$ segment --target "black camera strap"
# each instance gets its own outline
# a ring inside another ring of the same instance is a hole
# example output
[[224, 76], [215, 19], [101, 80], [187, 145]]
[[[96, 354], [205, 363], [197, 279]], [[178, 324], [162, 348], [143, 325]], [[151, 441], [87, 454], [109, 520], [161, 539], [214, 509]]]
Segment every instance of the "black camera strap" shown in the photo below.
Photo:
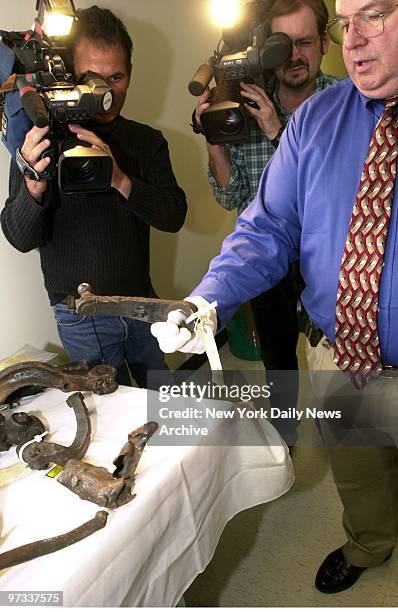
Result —
[[16, 151], [15, 160], [19, 169], [23, 175], [25, 177], [31, 180], [38, 182], [42, 180], [41, 175], [25, 160], [19, 148]]
[[192, 121], [190, 125], [191, 126], [194, 133], [197, 134], [204, 134], [202, 127], [199, 124], [196, 119], [196, 108], [195, 108], [192, 114]]

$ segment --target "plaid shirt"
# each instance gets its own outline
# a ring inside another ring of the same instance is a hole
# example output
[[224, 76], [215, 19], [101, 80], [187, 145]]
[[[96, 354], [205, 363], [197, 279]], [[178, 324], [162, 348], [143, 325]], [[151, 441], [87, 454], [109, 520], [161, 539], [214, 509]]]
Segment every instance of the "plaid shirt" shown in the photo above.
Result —
[[[239, 215], [253, 199], [257, 191], [262, 171], [274, 153], [275, 148], [265, 136], [255, 120], [250, 118], [250, 142], [233, 145], [227, 145], [229, 152], [231, 167], [230, 184], [226, 187], [220, 187], [208, 167], [208, 180], [217, 202], [227, 210], [237, 209]], [[337, 82], [341, 79], [332, 75], [324, 74], [320, 72], [315, 82], [314, 93], [318, 92]], [[281, 108], [276, 90], [272, 97], [276, 110], [283, 127], [285, 127], [293, 112]]]

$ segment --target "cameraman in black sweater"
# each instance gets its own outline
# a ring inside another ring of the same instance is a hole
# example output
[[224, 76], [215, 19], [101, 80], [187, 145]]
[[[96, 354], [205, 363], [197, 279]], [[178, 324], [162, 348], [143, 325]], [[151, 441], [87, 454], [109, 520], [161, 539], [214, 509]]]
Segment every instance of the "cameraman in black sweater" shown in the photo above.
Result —
[[[97, 115], [92, 123], [84, 126], [70, 125], [69, 129], [80, 139], [107, 152], [113, 159], [112, 186], [108, 192], [67, 195], [59, 191], [55, 181], [34, 181], [23, 176], [15, 162], [11, 161], [9, 197], [1, 214], [1, 224], [6, 239], [22, 253], [39, 247], [44, 281], [54, 313], [61, 340], [71, 360], [85, 360], [91, 366], [104, 361], [118, 368], [118, 383], [131, 384], [126, 363], [139, 386], [145, 387], [147, 369], [166, 369], [162, 354], [148, 324], [141, 321], [109, 315], [81, 316], [67, 307], [66, 296], [76, 294], [78, 283], [89, 282], [96, 294], [151, 297], [155, 295], [149, 272], [149, 247], [150, 225], [162, 231], [177, 232], [184, 223], [187, 207], [184, 193], [179, 187], [174, 176], [169, 156], [167, 143], [160, 132], [131, 120], [127, 120], [120, 115], [130, 81], [132, 42], [124, 25], [111, 11], [94, 6], [80, 11], [70, 47], [76, 79], [89, 70], [100, 74], [112, 89], [113, 103], [109, 110]], [[50, 162], [49, 157], [39, 158], [49, 145], [48, 128], [33, 127], [27, 134], [20, 152], [25, 161], [38, 172], [43, 172]]]

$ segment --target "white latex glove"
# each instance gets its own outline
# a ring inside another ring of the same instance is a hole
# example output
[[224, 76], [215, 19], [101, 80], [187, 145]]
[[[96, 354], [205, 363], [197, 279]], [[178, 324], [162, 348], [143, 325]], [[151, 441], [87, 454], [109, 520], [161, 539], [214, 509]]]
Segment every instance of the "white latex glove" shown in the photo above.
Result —
[[[192, 353], [201, 354], [206, 351], [197, 333], [191, 332], [185, 327], [180, 327], [181, 323], [185, 322], [186, 316], [181, 310], [176, 310], [169, 313], [167, 322], [159, 322], [151, 325], [151, 334], [157, 338], [161, 350], [165, 353], [171, 353], [178, 351], [185, 353]], [[214, 336], [217, 326], [217, 319], [216, 310], [213, 306], [208, 309], [208, 324]], [[205, 308], [209, 307], [209, 302], [200, 296], [190, 296], [185, 299], [200, 308]]]

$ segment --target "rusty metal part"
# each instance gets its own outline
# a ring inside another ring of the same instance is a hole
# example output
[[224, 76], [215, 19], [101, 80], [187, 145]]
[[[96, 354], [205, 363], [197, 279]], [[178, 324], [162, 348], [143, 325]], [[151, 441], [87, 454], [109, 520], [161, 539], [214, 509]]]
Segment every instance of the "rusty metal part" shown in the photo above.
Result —
[[42, 434], [45, 430], [43, 423], [36, 417], [23, 412], [15, 412], [9, 409], [7, 409], [0, 412], [0, 452], [6, 451], [12, 446], [17, 445], [21, 445], [31, 440], [37, 435]]
[[[77, 428], [73, 443], [68, 447], [52, 442], [48, 442], [43, 440], [39, 442], [33, 442], [23, 449], [21, 458], [32, 469], [46, 469], [52, 463], [59, 465], [64, 466], [68, 460], [75, 458], [79, 459], [84, 456], [90, 443], [91, 427], [90, 419], [88, 411], [85, 405], [83, 395], [79, 392], [68, 397], [66, 403], [74, 410]], [[17, 452], [20, 452], [18, 447]]]
[[155, 433], [158, 428], [158, 423], [151, 421], [131, 432], [128, 436], [128, 441], [124, 446], [118, 456], [113, 462], [116, 468], [113, 474], [114, 477], [129, 478], [134, 475], [144, 449], [150, 437]]
[[[182, 300], [169, 300], [153, 298], [134, 297], [124, 296], [99, 296], [92, 293], [91, 286], [86, 283], [81, 283], [78, 288], [80, 298], [75, 300], [74, 307], [72, 302], [72, 308], [78, 313], [82, 315], [109, 314], [136, 319], [151, 323], [167, 321], [167, 317], [170, 312], [174, 310], [181, 310], [188, 317], [198, 310], [196, 306], [188, 301]], [[188, 329], [193, 329], [194, 324], [193, 322], [187, 325]]]
[[110, 474], [106, 468], [94, 466], [79, 460], [71, 459], [66, 464], [63, 470], [58, 478], [58, 482], [65, 486], [78, 495], [81, 499], [93, 502], [100, 506], [113, 509], [123, 505], [132, 500], [134, 496], [131, 492], [131, 482], [122, 478], [116, 479]]
[[103, 507], [114, 509], [131, 501], [136, 496], [132, 493], [135, 477], [135, 471], [142, 454], [145, 445], [151, 435], [157, 430], [158, 426], [155, 422], [150, 422], [128, 434], [128, 442], [114, 462], [116, 469], [112, 476], [106, 468], [94, 466], [79, 460], [72, 459], [67, 462], [63, 471], [58, 478], [58, 482], [65, 486], [75, 493], [82, 499], [93, 502]]
[[35, 361], [18, 363], [0, 371], [0, 404], [4, 404], [12, 393], [21, 388], [29, 386], [37, 386], [41, 388], [54, 387], [66, 392], [79, 391], [91, 391], [100, 395], [111, 393], [116, 390], [118, 385], [115, 380], [116, 370], [113, 366], [106, 364], [100, 364], [89, 370], [84, 362], [73, 363], [60, 366], [54, 366]]
[[96, 513], [95, 517], [76, 528], [64, 534], [50, 538], [36, 541], [16, 548], [0, 554], [0, 570], [14, 566], [51, 553], [71, 545], [87, 537], [93, 533], [101, 529], [106, 525], [108, 514], [106, 511], [100, 511]]

